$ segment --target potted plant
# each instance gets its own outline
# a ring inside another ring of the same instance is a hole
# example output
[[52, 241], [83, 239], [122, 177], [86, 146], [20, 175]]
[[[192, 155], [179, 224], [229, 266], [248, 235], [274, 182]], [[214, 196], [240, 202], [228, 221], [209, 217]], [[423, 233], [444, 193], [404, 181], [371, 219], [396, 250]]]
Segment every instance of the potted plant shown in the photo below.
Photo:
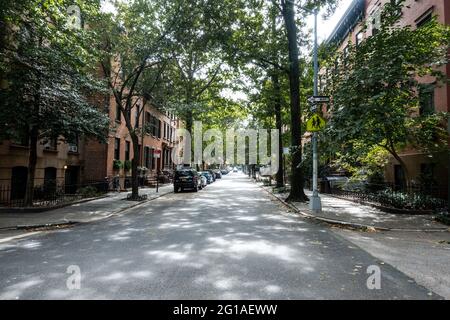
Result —
[[123, 164], [121, 160], [114, 160], [113, 163], [113, 169], [116, 170], [121, 170], [119, 169], [123, 168]]
[[123, 166], [125, 170], [126, 171], [130, 171], [132, 167], [132, 164], [130, 160], [126, 160], [123, 165]]

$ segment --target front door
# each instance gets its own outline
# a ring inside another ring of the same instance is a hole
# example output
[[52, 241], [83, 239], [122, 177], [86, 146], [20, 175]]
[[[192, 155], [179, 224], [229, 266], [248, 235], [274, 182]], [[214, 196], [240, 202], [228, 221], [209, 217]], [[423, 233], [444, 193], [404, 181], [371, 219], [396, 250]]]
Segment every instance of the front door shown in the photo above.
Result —
[[395, 182], [395, 189], [398, 190], [403, 190], [405, 187], [405, 178], [403, 169], [401, 165], [396, 165], [394, 166]]
[[80, 167], [76, 166], [68, 166], [65, 173], [65, 193], [68, 194], [75, 194], [77, 190], [79, 179], [79, 175]]
[[24, 199], [26, 191], [26, 187], [28, 174], [28, 170], [27, 167], [14, 167], [13, 169], [12, 167], [11, 188], [11, 200], [13, 200]]

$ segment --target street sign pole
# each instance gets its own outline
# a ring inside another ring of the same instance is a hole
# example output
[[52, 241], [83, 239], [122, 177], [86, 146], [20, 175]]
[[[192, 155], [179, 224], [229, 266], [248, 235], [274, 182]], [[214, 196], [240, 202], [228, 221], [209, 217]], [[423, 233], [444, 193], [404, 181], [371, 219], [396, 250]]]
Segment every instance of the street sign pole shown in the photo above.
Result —
[[[314, 132], [312, 140], [313, 146], [313, 193], [312, 197], [310, 201], [310, 209], [316, 213], [321, 213], [322, 209], [321, 201], [318, 190], [318, 132]], [[317, 9], [314, 13], [314, 96], [318, 96], [318, 50], [317, 27], [317, 21], [318, 13]], [[316, 104], [313, 108], [317, 108]]]

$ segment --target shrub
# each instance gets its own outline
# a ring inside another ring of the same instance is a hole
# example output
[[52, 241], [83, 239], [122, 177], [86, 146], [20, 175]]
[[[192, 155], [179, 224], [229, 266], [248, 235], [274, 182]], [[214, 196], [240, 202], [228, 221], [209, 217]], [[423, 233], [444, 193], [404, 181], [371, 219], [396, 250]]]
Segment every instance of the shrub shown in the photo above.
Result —
[[371, 196], [372, 200], [381, 204], [401, 209], [426, 210], [434, 210], [438, 209], [442, 207], [442, 200], [434, 198], [430, 196], [421, 194], [417, 194], [394, 191], [389, 189], [386, 189], [375, 194]]
[[77, 194], [82, 196], [84, 198], [89, 198], [94, 197], [98, 195], [98, 191], [95, 187], [91, 186], [85, 186], [87, 187], [80, 188], [77, 192]]
[[447, 225], [450, 225], [450, 212], [446, 211], [448, 212], [443, 212], [439, 213], [436, 217], [436, 221], [440, 222]]
[[35, 199], [46, 200], [50, 200], [60, 196], [64, 193], [62, 189], [57, 187], [56, 181], [54, 180], [47, 180], [49, 181], [45, 181], [43, 185], [34, 188], [34, 197]]

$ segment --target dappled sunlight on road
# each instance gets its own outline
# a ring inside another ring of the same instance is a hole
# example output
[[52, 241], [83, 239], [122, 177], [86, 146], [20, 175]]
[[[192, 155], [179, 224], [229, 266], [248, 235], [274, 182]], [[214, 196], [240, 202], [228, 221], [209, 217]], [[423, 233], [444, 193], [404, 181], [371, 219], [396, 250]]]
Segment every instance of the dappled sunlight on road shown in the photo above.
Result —
[[[359, 290], [365, 290], [365, 275], [361, 272], [355, 272], [355, 265], [361, 265], [369, 258], [358, 249], [338, 240], [327, 230], [298, 218], [286, 215], [284, 209], [244, 176], [236, 175], [214, 183], [198, 193], [190, 192], [169, 195], [131, 210], [128, 214], [104, 221], [60, 231], [43, 234], [35, 238], [2, 245], [0, 249], [0, 259], [10, 261], [2, 267], [3, 278], [9, 281], [0, 285], [0, 297], [7, 299], [34, 297], [49, 299], [131, 298], [136, 299], [266, 299], [341, 298], [343, 284], [351, 283]], [[82, 276], [81, 289], [72, 291], [66, 288], [67, 268], [70, 264], [79, 266]], [[378, 292], [365, 292], [372, 297], [382, 297]], [[353, 290], [348, 290], [349, 298]]]

